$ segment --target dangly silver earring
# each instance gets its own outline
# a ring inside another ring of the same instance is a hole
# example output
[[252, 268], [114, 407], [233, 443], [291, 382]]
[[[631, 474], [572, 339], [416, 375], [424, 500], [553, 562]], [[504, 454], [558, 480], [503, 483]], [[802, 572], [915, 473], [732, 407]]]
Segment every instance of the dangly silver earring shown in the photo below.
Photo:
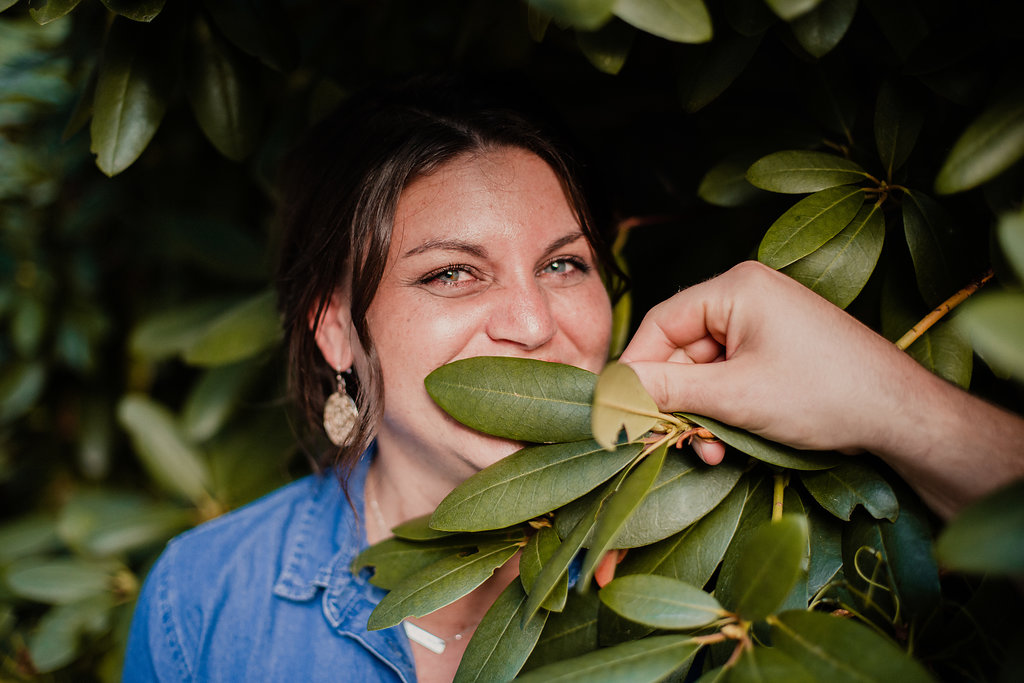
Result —
[[342, 373], [339, 369], [336, 374], [337, 380], [337, 391], [328, 397], [324, 407], [324, 418], [323, 423], [325, 431], [330, 441], [337, 446], [346, 445], [358, 419], [358, 408], [346, 391], [346, 384]]

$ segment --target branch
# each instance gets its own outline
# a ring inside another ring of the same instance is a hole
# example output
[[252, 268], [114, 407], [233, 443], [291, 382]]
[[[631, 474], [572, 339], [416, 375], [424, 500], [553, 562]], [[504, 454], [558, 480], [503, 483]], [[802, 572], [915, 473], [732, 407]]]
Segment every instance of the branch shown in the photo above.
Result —
[[900, 350], [905, 350], [925, 332], [949, 312], [969, 297], [993, 277], [993, 270], [989, 269], [978, 279], [972, 282], [957, 292], [933, 310], [929, 314], [910, 329], [895, 343]]

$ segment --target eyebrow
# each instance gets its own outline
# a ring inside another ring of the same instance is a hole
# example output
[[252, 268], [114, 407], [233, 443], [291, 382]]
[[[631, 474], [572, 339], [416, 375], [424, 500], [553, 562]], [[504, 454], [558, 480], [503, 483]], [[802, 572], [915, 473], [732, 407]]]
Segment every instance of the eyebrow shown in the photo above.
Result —
[[[406, 258], [435, 250], [465, 253], [480, 258], [487, 258], [487, 251], [483, 246], [474, 243], [456, 239], [437, 239], [430, 240], [408, 250], [403, 254], [402, 258]], [[567, 234], [556, 239], [548, 246], [544, 253], [546, 256], [586, 236], [581, 231]]]

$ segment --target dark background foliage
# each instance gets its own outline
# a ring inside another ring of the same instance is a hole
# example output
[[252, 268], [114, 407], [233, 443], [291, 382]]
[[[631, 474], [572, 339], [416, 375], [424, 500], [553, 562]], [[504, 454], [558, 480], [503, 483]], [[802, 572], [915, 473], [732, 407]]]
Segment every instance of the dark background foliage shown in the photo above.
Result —
[[[360, 87], [414, 71], [451, 69], [526, 79], [561, 114], [600, 178], [623, 256], [634, 278], [632, 321], [671, 292], [757, 254], [766, 230], [796, 199], [756, 188], [743, 178], [747, 166], [766, 154], [789, 149], [822, 151], [854, 161], [892, 189], [881, 206], [885, 219], [882, 253], [832, 273], [833, 280], [860, 292], [848, 309], [895, 339], [935, 305], [994, 265], [997, 279], [959, 321], [939, 323], [909, 350], [932, 370], [1019, 411], [1020, 385], [1004, 379], [1024, 375], [1024, 306], [1019, 293], [1024, 156], [1024, 14], [1019, 3], [976, 0], [701, 0], [531, 0], [232, 1], [0, 0], [0, 535], [0, 678], [116, 679], [134, 596], [150, 562], [171, 535], [309, 471], [289, 424], [277, 330], [269, 294], [275, 166], [286, 146], [330, 107]], [[918, 222], [905, 218], [911, 192], [935, 198]], [[896, 148], [907, 160], [890, 168], [880, 159]], [[875, 138], [896, 126], [898, 141], [886, 147]], [[650, 7], [670, 10], [651, 21]]]

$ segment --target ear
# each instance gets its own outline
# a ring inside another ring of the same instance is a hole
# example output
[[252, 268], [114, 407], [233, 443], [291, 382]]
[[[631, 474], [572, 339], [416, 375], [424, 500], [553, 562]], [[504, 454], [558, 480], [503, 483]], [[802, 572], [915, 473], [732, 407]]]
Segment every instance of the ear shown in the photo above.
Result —
[[[358, 343], [355, 339], [355, 334], [352, 327], [348, 297], [339, 289], [332, 295], [315, 332], [315, 340], [326, 362], [336, 371], [344, 371], [352, 367], [355, 354], [354, 344]], [[315, 310], [309, 313], [309, 323], [311, 330], [315, 322]]]

